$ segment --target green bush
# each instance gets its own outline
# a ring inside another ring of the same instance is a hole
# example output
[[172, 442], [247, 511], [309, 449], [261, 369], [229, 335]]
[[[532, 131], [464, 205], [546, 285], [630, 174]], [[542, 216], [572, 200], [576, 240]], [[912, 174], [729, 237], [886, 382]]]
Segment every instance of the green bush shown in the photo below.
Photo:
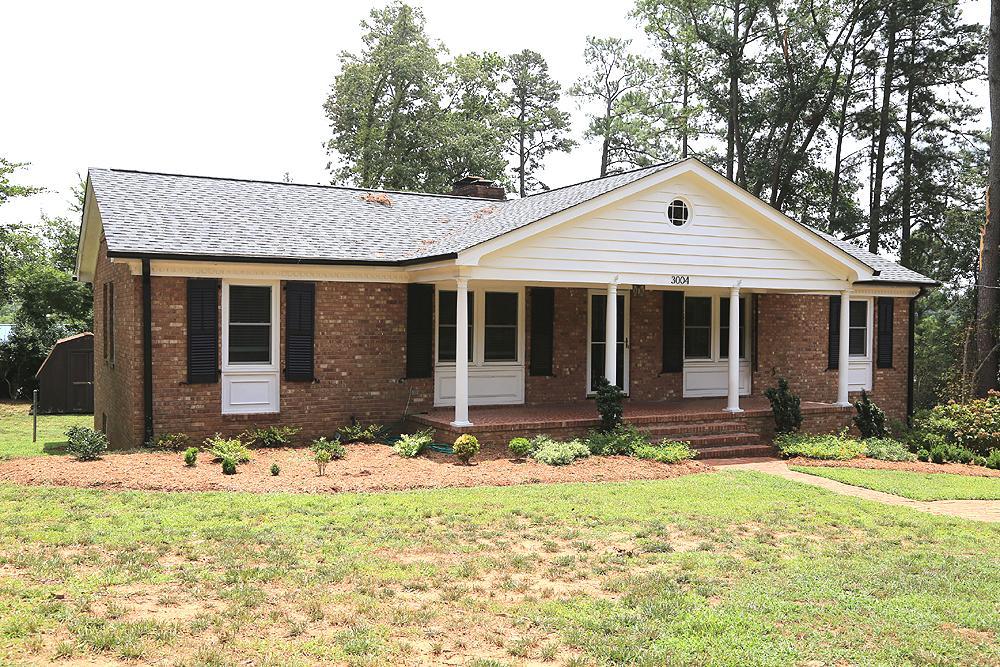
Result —
[[623, 416], [623, 406], [625, 395], [623, 391], [618, 387], [609, 383], [606, 378], [602, 376], [597, 379], [595, 391], [596, 406], [601, 420], [600, 430], [606, 432], [612, 431], [621, 424]]
[[178, 452], [187, 449], [190, 445], [191, 440], [187, 434], [181, 433], [164, 433], [153, 438], [145, 443], [148, 448], [159, 449]]
[[887, 437], [885, 425], [886, 415], [870, 398], [866, 391], [862, 388], [861, 398], [853, 404], [857, 413], [852, 420], [859, 430], [863, 439]]
[[777, 387], [769, 388], [764, 392], [770, 403], [776, 424], [776, 433], [781, 434], [797, 432], [801, 426], [803, 419], [801, 412], [800, 398], [790, 390], [788, 382], [783, 378], [779, 378]]
[[249, 429], [243, 433], [241, 439], [249, 445], [255, 444], [261, 447], [268, 448], [286, 446], [291, 444], [293, 438], [302, 429], [292, 426], [277, 426], [273, 425], [266, 427], [256, 427]]
[[535, 460], [548, 465], [567, 465], [580, 458], [584, 458], [590, 455], [590, 448], [580, 440], [558, 441], [548, 439], [531, 455]]
[[784, 457], [789, 458], [800, 456], [808, 458], [832, 460], [847, 460], [860, 457], [865, 454], [866, 449], [865, 444], [847, 435], [845, 431], [839, 434], [814, 435], [798, 433], [787, 433], [780, 435], [775, 439], [774, 443]]
[[888, 461], [901, 461], [910, 462], [918, 460], [916, 455], [909, 450], [902, 442], [891, 438], [871, 438], [864, 441], [865, 451], [865, 455], [870, 458]]
[[995, 449], [990, 451], [985, 460], [984, 465], [989, 468], [996, 470], [1000, 470], [1000, 449]]
[[917, 416], [914, 421], [914, 428], [911, 434], [911, 445], [916, 449], [925, 449], [929, 451], [938, 445], [948, 444], [955, 445], [971, 450], [981, 455], [987, 455], [991, 450], [1000, 449], [1000, 393], [992, 392], [987, 398], [977, 399], [964, 403], [949, 403], [937, 406]]
[[402, 434], [393, 446], [395, 453], [405, 458], [412, 458], [417, 456], [423, 452], [427, 447], [433, 443], [433, 431], [430, 429], [426, 429], [413, 434]]
[[977, 462], [978, 457], [974, 451], [959, 445], [949, 444], [939, 444], [932, 447], [928, 450], [928, 461], [935, 463], [956, 463], [971, 464]]
[[105, 434], [88, 427], [74, 426], [67, 429], [65, 433], [68, 439], [66, 447], [67, 452], [78, 460], [83, 461], [97, 460], [108, 448], [108, 440]]
[[468, 465], [471, 458], [477, 454], [480, 450], [480, 445], [476, 437], [470, 434], [465, 434], [458, 437], [453, 444], [453, 452], [464, 464]]
[[273, 476], [278, 476], [280, 473], [280, 467], [277, 463], [273, 463], [270, 468], [270, 474]]
[[340, 460], [344, 458], [346, 454], [346, 449], [338, 436], [331, 440], [325, 437], [321, 437], [313, 440], [310, 448], [314, 455], [322, 451], [326, 451], [329, 455], [329, 460]]
[[604, 456], [617, 455], [631, 455], [639, 447], [649, 444], [649, 440], [631, 424], [623, 422], [609, 431], [590, 431], [586, 442], [592, 454]]
[[534, 450], [532, 441], [523, 437], [515, 437], [509, 441], [508, 448], [512, 455], [517, 459], [521, 459], [532, 454]]
[[196, 464], [199, 451], [197, 447], [190, 447], [185, 450], [184, 455], [184, 462], [186, 466], [190, 467], [194, 467]]
[[385, 428], [381, 425], [372, 423], [365, 426], [358, 423], [342, 427], [339, 431], [340, 439], [345, 442], [371, 443], [382, 442], [385, 437]]
[[231, 458], [227, 457], [222, 459], [221, 463], [222, 467], [222, 471], [224, 475], [232, 475], [236, 473], [237, 469], [237, 464], [235, 460]]
[[331, 454], [329, 450], [325, 449], [316, 450], [313, 457], [316, 464], [319, 476], [325, 475], [326, 468], [331, 459]]
[[688, 442], [665, 439], [656, 445], [648, 444], [637, 447], [634, 452], [634, 456], [641, 459], [656, 461], [662, 463], [674, 463], [694, 459], [697, 455], [697, 451], [692, 448]]
[[251, 459], [251, 455], [249, 450], [239, 438], [224, 438], [218, 433], [204, 441], [204, 447], [213, 457], [213, 461], [219, 462], [228, 458], [237, 464], [247, 463]]

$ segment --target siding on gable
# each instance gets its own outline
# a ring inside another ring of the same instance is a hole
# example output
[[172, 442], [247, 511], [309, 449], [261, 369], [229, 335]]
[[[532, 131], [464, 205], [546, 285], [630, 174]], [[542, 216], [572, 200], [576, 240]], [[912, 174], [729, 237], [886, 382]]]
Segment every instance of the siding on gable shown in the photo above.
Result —
[[[809, 288], [828, 289], [831, 281], [842, 281], [844, 276], [834, 274], [825, 263], [775, 225], [736, 201], [728, 201], [693, 178], [681, 177], [595, 213], [563, 224], [483, 257], [478, 265], [485, 268], [546, 270], [572, 272], [582, 269], [618, 274], [624, 283], [665, 284], [650, 277], [690, 276], [690, 286], [712, 286], [727, 281], [760, 279], [797, 289]], [[679, 194], [689, 200], [693, 208], [691, 222], [683, 227], [673, 227], [666, 218], [665, 211], [669, 202]]]

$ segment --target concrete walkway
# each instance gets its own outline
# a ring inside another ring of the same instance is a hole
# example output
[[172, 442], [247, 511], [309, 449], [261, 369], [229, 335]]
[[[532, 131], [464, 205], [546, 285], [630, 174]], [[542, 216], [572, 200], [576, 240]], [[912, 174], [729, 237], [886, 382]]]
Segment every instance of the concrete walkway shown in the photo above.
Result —
[[812, 485], [840, 494], [879, 502], [890, 505], [903, 506], [934, 514], [988, 522], [1000, 522], [1000, 500], [960, 500], [918, 501], [882, 492], [846, 484], [826, 478], [790, 470], [784, 461], [762, 461], [760, 462], [741, 463], [725, 466], [727, 468], [759, 471], [794, 481]]

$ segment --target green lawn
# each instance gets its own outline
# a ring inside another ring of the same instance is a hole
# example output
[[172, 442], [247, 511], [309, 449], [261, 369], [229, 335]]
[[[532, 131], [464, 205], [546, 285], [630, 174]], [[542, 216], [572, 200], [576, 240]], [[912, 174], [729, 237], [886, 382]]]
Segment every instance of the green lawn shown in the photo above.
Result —
[[792, 470], [827, 478], [851, 485], [892, 494], [915, 500], [925, 501], [971, 499], [1000, 500], [1000, 478], [976, 477], [944, 473], [921, 473], [892, 470], [878, 470], [838, 467], [789, 466]]
[[173, 494], [0, 486], [0, 663], [67, 659], [197, 665], [350, 663], [367, 665], [445, 662], [467, 664], [772, 665], [806, 664], [1000, 664], [1000, 526], [941, 517], [841, 496], [757, 472], [717, 472], [655, 482], [555, 485], [338, 495]]
[[64, 434], [66, 429], [73, 425], [93, 426], [93, 415], [39, 415], [37, 441], [32, 443], [32, 417], [30, 413], [30, 403], [0, 403], [0, 459], [7, 458], [63, 453], [66, 439]]

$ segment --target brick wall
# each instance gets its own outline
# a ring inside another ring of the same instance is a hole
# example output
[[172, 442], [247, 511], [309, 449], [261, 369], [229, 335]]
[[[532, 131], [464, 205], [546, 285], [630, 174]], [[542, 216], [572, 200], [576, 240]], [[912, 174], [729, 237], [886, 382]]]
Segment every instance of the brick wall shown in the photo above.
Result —
[[[142, 383], [141, 278], [132, 275], [126, 266], [109, 262], [106, 253], [106, 243], [102, 237], [93, 283], [94, 301], [94, 427], [100, 430], [106, 417], [108, 437], [115, 447], [137, 446], [143, 438]], [[114, 309], [115, 347], [114, 360], [104, 357], [106, 339], [104, 287], [110, 283], [114, 285]]]
[[558, 288], [554, 289], [553, 356], [553, 374], [550, 378], [528, 375], [531, 344], [530, 330], [531, 302], [531, 288], [526, 291], [526, 323], [525, 402], [529, 404], [576, 401], [586, 399], [587, 379], [587, 328], [588, 290], [583, 288]]

